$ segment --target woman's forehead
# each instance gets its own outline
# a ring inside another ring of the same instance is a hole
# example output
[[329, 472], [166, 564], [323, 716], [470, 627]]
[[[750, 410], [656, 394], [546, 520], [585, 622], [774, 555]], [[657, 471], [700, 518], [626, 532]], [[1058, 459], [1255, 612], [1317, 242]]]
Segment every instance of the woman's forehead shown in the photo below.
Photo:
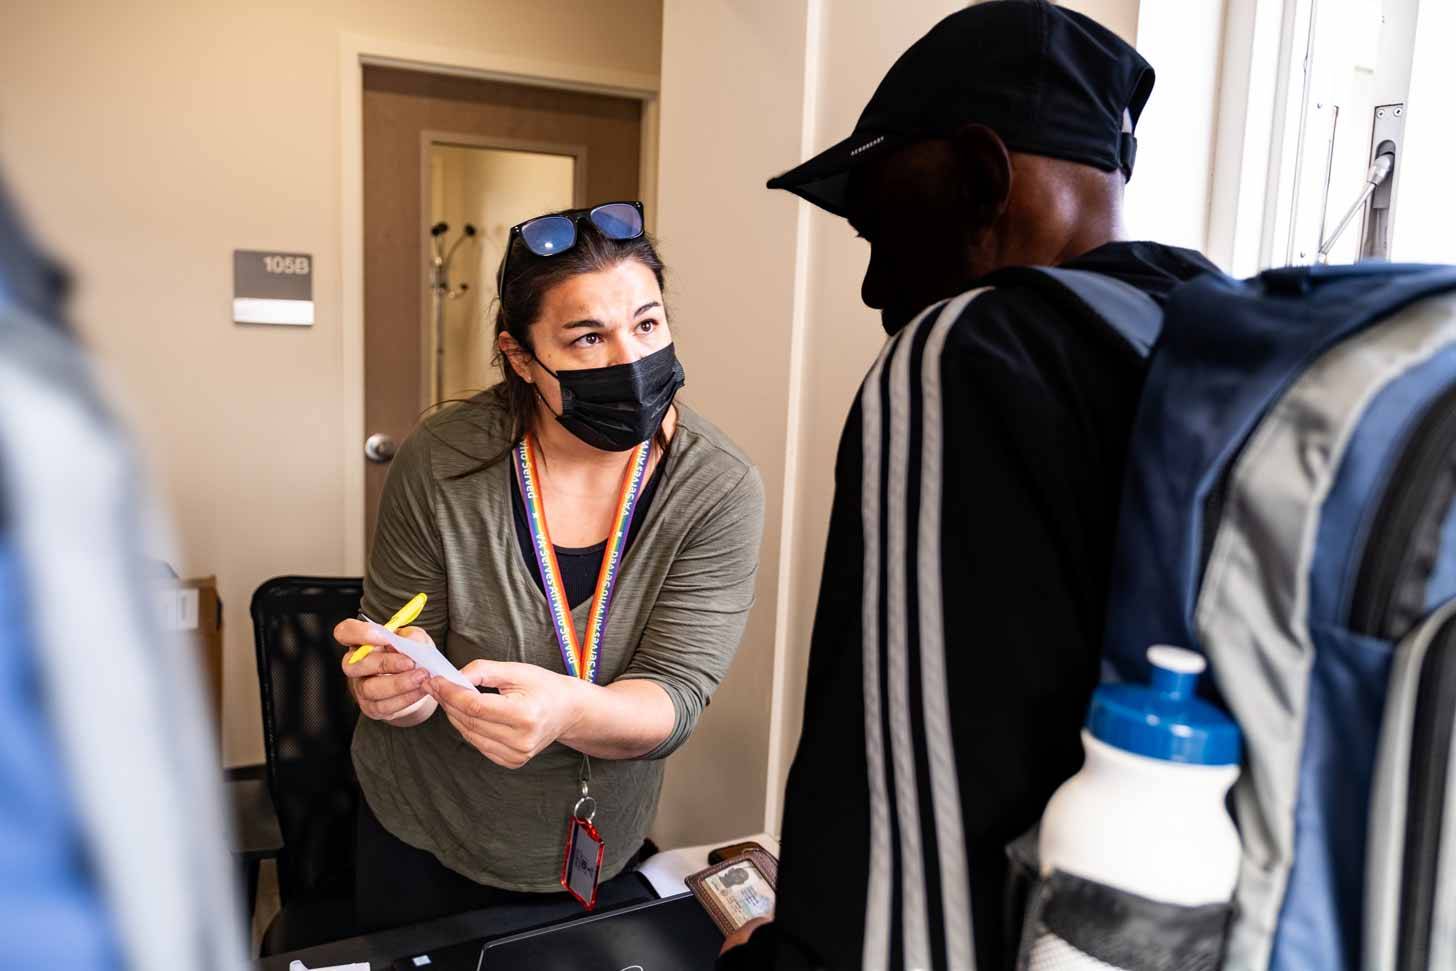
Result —
[[661, 302], [662, 294], [653, 271], [638, 260], [626, 260], [608, 269], [572, 276], [553, 286], [543, 298], [542, 317], [554, 321], [561, 321], [591, 318], [603, 320], [635, 316], [639, 309], [649, 304]]

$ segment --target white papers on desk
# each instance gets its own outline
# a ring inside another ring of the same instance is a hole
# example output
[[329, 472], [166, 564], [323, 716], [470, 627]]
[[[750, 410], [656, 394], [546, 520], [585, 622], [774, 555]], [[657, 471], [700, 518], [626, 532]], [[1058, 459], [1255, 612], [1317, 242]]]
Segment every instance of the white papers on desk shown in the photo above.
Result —
[[369, 963], [360, 963], [332, 966], [325, 968], [308, 968], [301, 960], [293, 960], [289, 966], [289, 971], [371, 971]]
[[416, 665], [428, 671], [433, 675], [442, 677], [462, 687], [474, 690], [474, 686], [460, 672], [439, 650], [430, 644], [414, 641], [398, 635], [378, 624], [370, 623], [370, 642], [378, 644], [386, 643], [398, 652], [412, 659]]

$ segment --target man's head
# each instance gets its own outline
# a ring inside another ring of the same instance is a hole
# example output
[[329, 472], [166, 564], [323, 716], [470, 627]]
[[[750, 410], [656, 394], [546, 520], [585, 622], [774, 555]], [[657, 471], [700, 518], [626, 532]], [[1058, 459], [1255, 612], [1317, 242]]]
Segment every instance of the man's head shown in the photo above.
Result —
[[873, 248], [861, 295], [869, 306], [882, 310], [886, 329], [893, 333], [929, 304], [963, 291], [977, 278], [1004, 265], [1054, 265], [1119, 236], [1122, 189], [1131, 173], [1136, 144], [1131, 132], [1153, 86], [1153, 71], [1133, 49], [1092, 20], [1037, 0], [993, 0], [950, 15], [900, 57], [881, 83], [849, 138], [768, 184], [786, 189], [848, 220]]

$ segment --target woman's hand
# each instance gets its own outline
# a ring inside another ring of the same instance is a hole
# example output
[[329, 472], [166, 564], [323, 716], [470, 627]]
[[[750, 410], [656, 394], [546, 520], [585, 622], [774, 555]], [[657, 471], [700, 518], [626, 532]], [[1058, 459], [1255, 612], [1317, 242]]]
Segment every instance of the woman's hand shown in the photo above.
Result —
[[[353, 665], [348, 660], [357, 647], [371, 643], [369, 624], [353, 619], [340, 622], [334, 630], [335, 639], [347, 649], [341, 663], [350, 690], [363, 713], [369, 718], [403, 727], [419, 724], [432, 715], [437, 705], [427, 690], [428, 672], [416, 669], [412, 660], [387, 646], [375, 646], [373, 651]], [[423, 643], [433, 643], [428, 634], [420, 628], [408, 627], [398, 631], [399, 635]]]
[[481, 694], [438, 677], [429, 681], [429, 690], [463, 738], [490, 760], [508, 769], [519, 769], [560, 737], [569, 732], [581, 716], [582, 697], [591, 686], [579, 680], [531, 664], [477, 660], [465, 666], [461, 672], [472, 684], [497, 688], [500, 694]]

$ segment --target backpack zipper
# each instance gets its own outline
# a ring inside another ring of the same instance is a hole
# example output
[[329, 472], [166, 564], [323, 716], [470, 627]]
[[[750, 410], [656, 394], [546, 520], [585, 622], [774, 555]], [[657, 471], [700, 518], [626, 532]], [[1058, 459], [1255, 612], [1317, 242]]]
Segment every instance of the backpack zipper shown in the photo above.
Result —
[[1456, 620], [1445, 622], [1429, 647], [1421, 669], [1413, 715], [1403, 855], [1397, 961], [1397, 971], [1425, 971], [1428, 962], [1439, 874], [1442, 870], [1442, 854], [1456, 852], [1456, 847], [1441, 847], [1445, 816], [1456, 808], [1445, 803], [1453, 733], [1456, 722]]
[[1370, 636], [1397, 642], [1427, 613], [1425, 601], [1426, 587], [1433, 564], [1430, 554], [1439, 538], [1434, 535], [1452, 501], [1453, 483], [1441, 470], [1456, 457], [1456, 384], [1443, 393], [1426, 411], [1410, 435], [1393, 470], [1370, 527], [1349, 611], [1349, 629]]

